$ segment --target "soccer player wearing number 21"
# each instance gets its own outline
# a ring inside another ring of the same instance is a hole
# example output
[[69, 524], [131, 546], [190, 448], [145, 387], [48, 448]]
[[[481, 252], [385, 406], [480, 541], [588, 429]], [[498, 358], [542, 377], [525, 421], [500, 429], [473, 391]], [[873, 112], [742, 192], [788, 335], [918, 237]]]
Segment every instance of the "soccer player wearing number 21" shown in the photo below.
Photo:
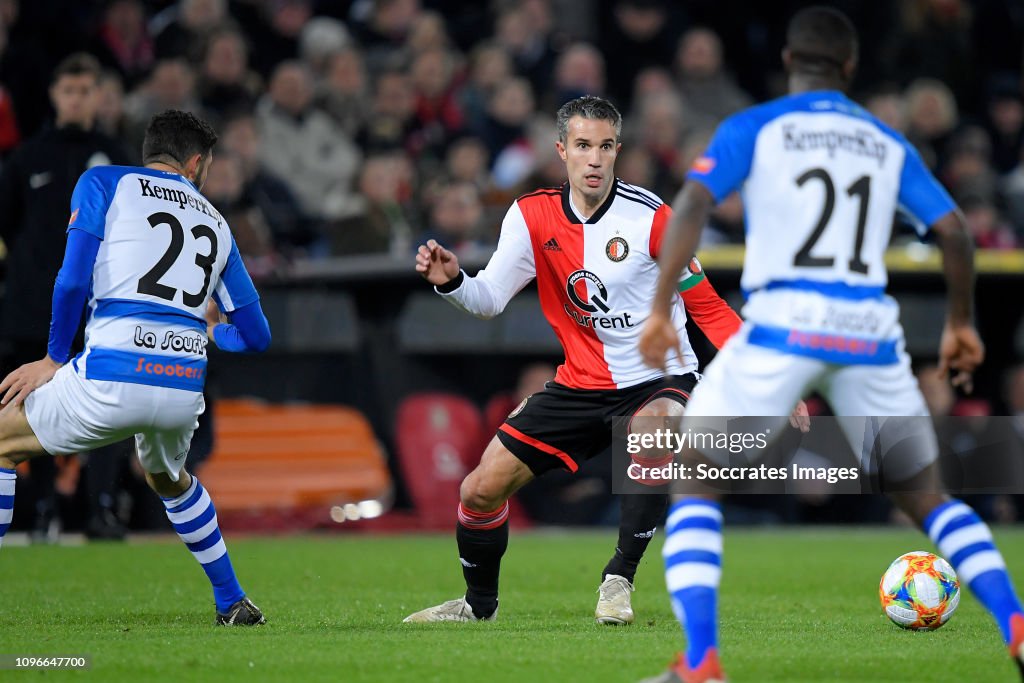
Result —
[[[678, 198], [662, 247], [655, 306], [639, 339], [645, 362], [659, 368], [678, 341], [670, 313], [674, 303], [674, 274], [681, 272], [697, 242], [710, 206], [740, 188], [747, 214], [745, 263], [741, 283], [748, 296], [743, 329], [726, 343], [695, 390], [683, 420], [719, 416], [784, 416], [807, 391], [818, 390], [828, 399], [855, 452], [860, 452], [866, 423], [899, 429], [927, 424], [927, 408], [910, 370], [896, 303], [884, 293], [887, 277], [883, 258], [898, 204], [915, 219], [920, 232], [934, 231], [942, 251], [949, 306], [939, 350], [941, 367], [953, 373], [953, 383], [969, 389], [971, 373], [983, 359], [983, 347], [973, 324], [973, 249], [959, 211], [907, 141], [842, 94], [855, 72], [858, 39], [850, 21], [837, 10], [813, 6], [796, 13], [789, 25], [783, 59], [788, 73], [790, 95], [738, 113], [721, 124], [704, 155], [694, 165]], [[995, 619], [1015, 661], [1024, 663], [1024, 614], [990, 530], [969, 506], [942, 493], [935, 437], [930, 427], [918, 427], [921, 447], [912, 458], [885, 460], [883, 484], [896, 484], [892, 500], [924, 530]], [[716, 497], [690, 491], [676, 498], [668, 517], [664, 550], [667, 586], [687, 640], [686, 652], [657, 682], [701, 683], [725, 680], [717, 656], [717, 596], [722, 554], [721, 514]], [[875, 324], [851, 326], [843, 321], [869, 320]]]
[[[93, 449], [134, 436], [137, 454], [151, 488], [161, 496], [174, 529], [204, 569], [213, 587], [217, 625], [257, 625], [266, 622], [262, 613], [244, 594], [231, 565], [209, 494], [184, 468], [197, 418], [203, 411], [208, 339], [224, 351], [264, 351], [269, 345], [271, 332], [226, 221], [200, 194], [218, 137], [210, 126], [190, 113], [168, 111], [151, 118], [143, 144], [144, 167], [107, 166], [89, 169], [79, 180], [73, 194], [64, 262], [55, 281], [47, 356], [11, 372], [0, 385], [0, 543], [9, 526], [13, 509], [16, 464], [35, 456], [69, 454]], [[86, 348], [69, 362], [71, 344], [87, 303]], [[218, 308], [230, 316], [231, 323], [222, 323]]]

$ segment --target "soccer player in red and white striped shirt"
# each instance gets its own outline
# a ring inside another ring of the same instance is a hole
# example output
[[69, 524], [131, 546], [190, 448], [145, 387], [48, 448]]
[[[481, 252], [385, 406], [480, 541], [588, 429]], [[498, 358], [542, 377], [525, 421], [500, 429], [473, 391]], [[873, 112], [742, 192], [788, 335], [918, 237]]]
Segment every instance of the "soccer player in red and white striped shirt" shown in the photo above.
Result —
[[[739, 328], [740, 319], [716, 293], [694, 258], [682, 279], [671, 317], [682, 343], [682, 353], [663, 370], [646, 367], [637, 349], [638, 334], [650, 311], [659, 271], [657, 260], [670, 208], [651, 192], [616, 179], [613, 167], [620, 147], [621, 115], [609, 101], [588, 95], [569, 102], [559, 109], [557, 149], [567, 168], [568, 182], [557, 188], [541, 189], [516, 199], [505, 216], [497, 248], [485, 269], [472, 278], [460, 269], [456, 255], [432, 240], [418, 249], [416, 269], [449, 303], [481, 318], [495, 317], [526, 284], [536, 278], [543, 313], [563, 345], [565, 361], [543, 391], [531, 395], [509, 416], [485, 450], [478, 467], [463, 480], [456, 535], [467, 588], [465, 596], [408, 616], [408, 622], [493, 620], [497, 612], [499, 565], [508, 543], [508, 498], [523, 485], [550, 469], [578, 470], [579, 463], [600, 453], [612, 443], [612, 417], [628, 417], [632, 431], [679, 416], [698, 378], [696, 357], [685, 335], [687, 312], [717, 347]], [[625, 497], [617, 552], [604, 571], [596, 617], [600, 623], [631, 623], [633, 618], [629, 597], [636, 568], [667, 508], [665, 495], [633, 494]]]

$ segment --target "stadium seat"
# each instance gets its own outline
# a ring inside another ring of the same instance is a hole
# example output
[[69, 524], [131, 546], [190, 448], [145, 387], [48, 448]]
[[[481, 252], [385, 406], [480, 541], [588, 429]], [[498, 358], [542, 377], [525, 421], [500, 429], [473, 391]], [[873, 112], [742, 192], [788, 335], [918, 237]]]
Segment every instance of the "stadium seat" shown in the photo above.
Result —
[[512, 411], [518, 406], [519, 402], [516, 398], [513, 392], [503, 392], [494, 395], [487, 403], [484, 410], [484, 423], [486, 431], [485, 440], [489, 440], [490, 436], [498, 429]]
[[483, 428], [481, 413], [474, 404], [460, 396], [438, 393], [422, 393], [409, 396], [399, 404], [395, 423], [397, 455], [406, 486], [417, 512], [418, 519], [426, 528], [449, 529], [454, 528], [461, 480], [480, 459]]
[[[484, 448], [493, 434], [476, 405], [461, 396], [441, 393], [421, 393], [408, 396], [399, 406], [395, 423], [397, 456], [409, 495], [416, 509], [416, 522], [422, 528], [448, 531], [454, 527], [459, 499], [459, 488], [462, 480], [479, 462]], [[531, 522], [516, 499], [512, 498], [510, 502], [510, 523], [517, 528], [529, 527]]]
[[992, 408], [990, 403], [986, 400], [982, 398], [965, 398], [957, 401], [951, 410], [950, 415], [956, 417], [987, 417], [992, 415]]
[[219, 516], [228, 520], [261, 518], [265, 525], [310, 526], [329, 523], [331, 507], [368, 500], [391, 501], [392, 481], [386, 465], [384, 453], [365, 417], [353, 408], [336, 405], [276, 405], [253, 400], [223, 399], [216, 402], [214, 452], [199, 474], [216, 501]]

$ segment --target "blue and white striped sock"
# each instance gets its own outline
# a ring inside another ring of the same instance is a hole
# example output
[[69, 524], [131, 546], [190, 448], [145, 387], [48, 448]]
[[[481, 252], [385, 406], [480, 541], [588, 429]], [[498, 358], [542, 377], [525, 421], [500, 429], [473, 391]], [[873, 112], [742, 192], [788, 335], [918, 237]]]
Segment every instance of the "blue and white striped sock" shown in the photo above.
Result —
[[944, 557], [953, 565], [962, 583], [968, 585], [977, 598], [995, 618], [1007, 643], [1010, 638], [1010, 617], [1024, 611], [1012, 585], [1004, 559], [994, 543], [990, 529], [971, 507], [961, 501], [954, 499], [935, 508], [924, 521], [924, 529]]
[[705, 657], [707, 650], [717, 646], [717, 595], [721, 572], [722, 542], [722, 513], [717, 503], [701, 499], [689, 498], [675, 503], [669, 511], [663, 555], [666, 568], [666, 582], [675, 614], [683, 628], [687, 643], [686, 657], [691, 670], [698, 667]]
[[215, 508], [209, 495], [193, 475], [192, 483], [186, 492], [175, 498], [162, 498], [168, 517], [179, 536], [203, 568], [212, 584], [217, 610], [223, 612], [245, 595], [235, 575], [218, 525]]
[[9, 527], [13, 517], [13, 510], [16, 480], [16, 473], [15, 469], [0, 468], [0, 545], [2, 545], [3, 539]]

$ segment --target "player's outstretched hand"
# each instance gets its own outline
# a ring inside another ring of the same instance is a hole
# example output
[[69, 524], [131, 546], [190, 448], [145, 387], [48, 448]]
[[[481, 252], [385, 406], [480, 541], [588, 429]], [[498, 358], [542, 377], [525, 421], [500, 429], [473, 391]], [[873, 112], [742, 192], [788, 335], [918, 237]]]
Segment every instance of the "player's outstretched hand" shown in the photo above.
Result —
[[424, 245], [419, 246], [416, 256], [416, 271], [434, 286], [442, 285], [457, 277], [460, 271], [458, 260], [455, 254], [439, 245], [435, 240], [431, 239]]
[[798, 429], [803, 433], [808, 433], [810, 430], [810, 419], [808, 407], [802, 399], [797, 404], [789, 418], [790, 425], [794, 428]]
[[12, 404], [16, 405], [22, 403], [26, 397], [36, 389], [50, 381], [61, 365], [46, 356], [41, 360], [25, 364], [8, 374], [0, 385], [0, 394], [4, 394], [0, 402], [4, 405]]
[[653, 312], [648, 318], [642, 330], [638, 344], [644, 363], [653, 368], [666, 369], [666, 356], [670, 350], [674, 350], [682, 362], [683, 355], [678, 333], [671, 319], [663, 314]]
[[972, 374], [983, 361], [985, 352], [983, 343], [973, 324], [954, 324], [947, 321], [940, 340], [938, 376], [942, 378], [951, 377], [952, 386], [960, 387], [968, 394], [973, 390]]

